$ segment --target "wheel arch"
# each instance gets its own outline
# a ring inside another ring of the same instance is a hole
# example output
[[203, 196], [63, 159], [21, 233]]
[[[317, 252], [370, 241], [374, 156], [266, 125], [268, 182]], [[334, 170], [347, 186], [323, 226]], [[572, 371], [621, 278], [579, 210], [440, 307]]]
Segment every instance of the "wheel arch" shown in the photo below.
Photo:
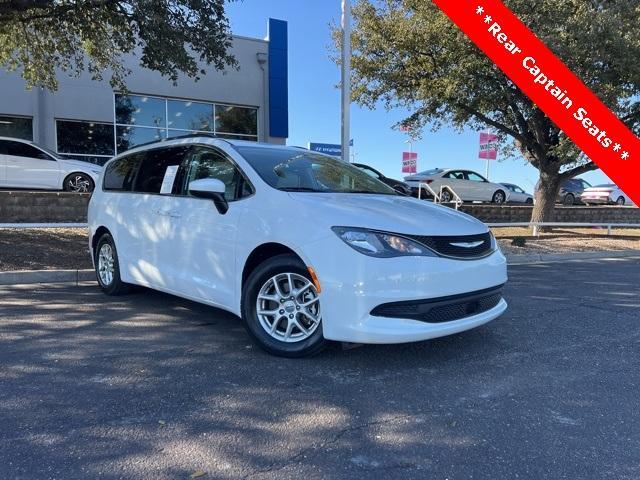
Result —
[[104, 234], [108, 234], [112, 236], [113, 237], [112, 233], [110, 232], [108, 228], [104, 226], [99, 226], [96, 230], [91, 240], [92, 253], [95, 255], [95, 251], [97, 244], [99, 240]]
[[294, 255], [306, 264], [303, 258], [293, 249], [283, 244], [275, 242], [268, 242], [255, 247], [245, 260], [242, 272], [241, 282], [241, 286], [244, 286], [247, 279], [253, 270], [266, 260], [275, 256], [283, 254], [290, 254]]

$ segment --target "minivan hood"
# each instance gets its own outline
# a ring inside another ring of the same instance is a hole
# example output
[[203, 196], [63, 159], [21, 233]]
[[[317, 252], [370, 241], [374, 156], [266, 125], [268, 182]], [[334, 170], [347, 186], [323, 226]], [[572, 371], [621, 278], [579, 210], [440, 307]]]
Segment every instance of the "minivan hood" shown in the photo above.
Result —
[[345, 226], [367, 228], [397, 233], [417, 235], [472, 235], [487, 232], [487, 227], [481, 222], [473, 217], [450, 208], [437, 205], [427, 201], [404, 196], [365, 194], [289, 192], [290, 197], [296, 202], [304, 204], [306, 211], [317, 212], [313, 216], [314, 223], [322, 222], [326, 227]]

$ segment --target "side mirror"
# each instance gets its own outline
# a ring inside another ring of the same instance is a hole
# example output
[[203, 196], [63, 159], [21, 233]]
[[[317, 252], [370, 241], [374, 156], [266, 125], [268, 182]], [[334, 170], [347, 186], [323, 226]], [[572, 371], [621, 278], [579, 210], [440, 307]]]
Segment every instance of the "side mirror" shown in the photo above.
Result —
[[225, 214], [228, 210], [228, 203], [224, 196], [226, 188], [223, 182], [214, 178], [210, 178], [204, 179], [195, 180], [189, 183], [189, 193], [195, 197], [211, 199], [215, 205], [220, 214]]

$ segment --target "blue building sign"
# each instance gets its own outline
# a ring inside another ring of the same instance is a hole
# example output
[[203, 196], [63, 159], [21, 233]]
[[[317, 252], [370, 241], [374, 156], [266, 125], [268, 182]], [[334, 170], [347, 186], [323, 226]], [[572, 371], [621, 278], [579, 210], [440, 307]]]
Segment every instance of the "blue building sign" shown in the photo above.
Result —
[[341, 157], [342, 149], [340, 144], [335, 144], [315, 143], [309, 142], [309, 150], [334, 156]]

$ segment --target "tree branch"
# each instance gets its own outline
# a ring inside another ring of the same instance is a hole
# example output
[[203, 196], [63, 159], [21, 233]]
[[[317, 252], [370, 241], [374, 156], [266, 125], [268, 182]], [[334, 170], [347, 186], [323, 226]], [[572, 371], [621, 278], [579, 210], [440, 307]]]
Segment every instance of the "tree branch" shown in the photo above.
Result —
[[585, 164], [563, 172], [559, 174], [559, 178], [563, 181], [574, 177], [581, 174], [591, 171], [599, 169], [599, 168], [594, 162], [589, 162]]

